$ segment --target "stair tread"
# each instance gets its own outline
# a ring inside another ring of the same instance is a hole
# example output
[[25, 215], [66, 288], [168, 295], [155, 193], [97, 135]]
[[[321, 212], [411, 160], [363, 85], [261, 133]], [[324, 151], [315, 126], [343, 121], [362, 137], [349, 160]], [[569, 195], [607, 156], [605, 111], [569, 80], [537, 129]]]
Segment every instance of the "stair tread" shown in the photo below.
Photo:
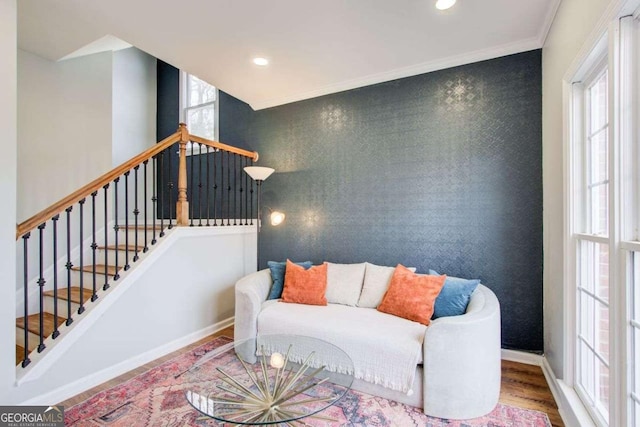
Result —
[[[43, 331], [45, 338], [51, 335], [55, 329], [54, 324], [54, 315], [45, 311], [43, 314]], [[37, 335], [40, 333], [39, 326], [40, 328], [40, 313], [36, 313], [28, 316], [28, 331]], [[16, 319], [16, 326], [24, 330], [25, 324], [25, 318], [21, 317]], [[65, 322], [65, 318], [61, 316], [58, 316], [58, 326], [60, 326]]]
[[16, 344], [16, 365], [19, 365], [24, 359], [25, 353], [24, 348]]
[[[106, 266], [102, 264], [96, 264], [95, 267], [96, 275], [104, 275], [106, 271], [108, 275], [113, 276], [117, 273], [116, 267], [109, 265]], [[78, 267], [72, 267], [72, 271], [80, 271], [88, 273], [93, 273], [93, 265], [84, 265], [82, 268]]]
[[[80, 304], [81, 300], [80, 294], [81, 295], [79, 287], [70, 287], [71, 298], [70, 298], [73, 303]], [[67, 288], [63, 288], [58, 290], [58, 299], [67, 300], [69, 299], [68, 296]], [[87, 302], [91, 298], [92, 292], [91, 290], [85, 287], [82, 292], [83, 296], [83, 302]], [[46, 291], [43, 295], [53, 297], [54, 295], [54, 291]]]
[[[119, 244], [117, 245], [99, 246], [98, 249], [104, 249], [115, 250], [124, 251], [127, 249], [127, 245], [123, 244]], [[136, 250], [139, 252], [143, 250], [145, 246], [139, 245], [137, 247], [134, 245], [128, 245], [128, 249], [130, 252], [133, 251], [135, 252]]]

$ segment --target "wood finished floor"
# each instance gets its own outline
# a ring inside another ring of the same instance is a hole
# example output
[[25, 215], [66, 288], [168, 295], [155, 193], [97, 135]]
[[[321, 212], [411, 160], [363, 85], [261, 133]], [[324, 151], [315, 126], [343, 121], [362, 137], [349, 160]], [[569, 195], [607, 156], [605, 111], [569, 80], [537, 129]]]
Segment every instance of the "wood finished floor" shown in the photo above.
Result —
[[[508, 405], [535, 410], [547, 413], [553, 427], [564, 427], [555, 402], [540, 367], [502, 360], [502, 376], [500, 402]], [[232, 326], [188, 346], [141, 366], [118, 377], [60, 403], [67, 408], [79, 403], [102, 391], [120, 384], [167, 361], [183, 352], [199, 346], [219, 336], [225, 336], [233, 338], [233, 328]]]

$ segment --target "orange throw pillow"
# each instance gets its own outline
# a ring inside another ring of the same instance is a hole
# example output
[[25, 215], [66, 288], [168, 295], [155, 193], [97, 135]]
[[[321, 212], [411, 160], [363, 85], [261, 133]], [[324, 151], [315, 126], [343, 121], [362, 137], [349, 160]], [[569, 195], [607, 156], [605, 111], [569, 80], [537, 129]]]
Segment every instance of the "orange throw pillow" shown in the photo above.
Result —
[[327, 300], [325, 295], [327, 284], [327, 262], [317, 266], [313, 266], [306, 270], [305, 268], [294, 263], [287, 259], [285, 273], [284, 287], [282, 297], [282, 302], [316, 305], [327, 305]]
[[419, 275], [414, 273], [402, 265], [398, 264], [393, 275], [388, 290], [376, 310], [421, 323], [428, 326], [434, 310], [434, 303], [444, 284], [446, 277], [445, 275]]

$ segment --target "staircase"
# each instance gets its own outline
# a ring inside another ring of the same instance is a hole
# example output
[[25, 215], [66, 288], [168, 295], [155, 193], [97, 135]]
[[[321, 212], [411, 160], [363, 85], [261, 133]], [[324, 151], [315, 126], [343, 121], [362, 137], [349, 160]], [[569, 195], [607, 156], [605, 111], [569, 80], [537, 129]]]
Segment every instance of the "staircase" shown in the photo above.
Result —
[[[42, 314], [42, 324], [44, 339], [53, 338], [53, 334], [66, 323], [69, 311], [75, 317], [82, 314], [85, 310], [85, 305], [92, 302], [94, 266], [92, 261], [93, 251], [91, 247], [83, 255], [82, 268], [75, 266], [70, 268], [72, 286], [58, 289], [57, 293], [53, 290], [43, 291], [44, 303], [44, 310]], [[122, 275], [126, 266], [131, 266], [143, 252], [147, 252], [149, 248], [145, 249], [144, 245], [131, 245], [121, 244], [117, 245], [97, 246], [97, 259], [104, 260], [106, 251], [106, 259], [111, 260], [109, 265], [95, 263], [96, 287], [96, 301], [117, 283], [116, 275]], [[25, 358], [25, 325], [27, 325], [29, 349], [29, 354], [39, 347], [40, 327], [40, 312], [16, 319], [16, 365], [20, 364]], [[120, 227], [117, 231], [120, 235], [119, 241], [144, 241], [144, 235], [150, 236], [154, 231], [153, 227], [136, 226]], [[156, 228], [155, 233], [159, 235], [164, 234], [164, 230]], [[115, 266], [117, 259], [119, 267]], [[105, 283], [108, 285], [105, 290]]]
[[[17, 226], [16, 238], [23, 248], [17, 265], [21, 269], [22, 305], [16, 317], [16, 364], [21, 371], [27, 369], [35, 355], [44, 352], [65, 337], [65, 332], [83, 318], [85, 312], [103, 299], [136, 264], [141, 257], [161, 242], [166, 230], [178, 226], [227, 226], [238, 223], [248, 225], [254, 213], [253, 181], [243, 172], [244, 167], [252, 165], [258, 157], [257, 153], [191, 135], [182, 123], [177, 132], [149, 149], [107, 173]], [[199, 143], [198, 156], [192, 154], [187, 164], [187, 143]]]

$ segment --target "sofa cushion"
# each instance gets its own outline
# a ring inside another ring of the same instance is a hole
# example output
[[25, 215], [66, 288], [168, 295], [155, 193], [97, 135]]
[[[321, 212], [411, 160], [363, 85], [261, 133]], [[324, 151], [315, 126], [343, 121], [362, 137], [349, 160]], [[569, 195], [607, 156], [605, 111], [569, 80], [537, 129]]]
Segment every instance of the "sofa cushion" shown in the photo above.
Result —
[[[364, 263], [366, 264], [364, 281], [361, 294], [357, 304], [357, 306], [365, 308], [376, 308], [381, 302], [388, 288], [391, 279], [395, 270], [395, 267], [380, 266], [369, 263]], [[411, 267], [410, 270], [415, 272], [415, 268]]]
[[[465, 279], [449, 276], [447, 276], [443, 287], [435, 302], [434, 313], [431, 319], [436, 319], [440, 317], [456, 316], [465, 314], [472, 294], [480, 282], [478, 279]], [[429, 270], [429, 274], [434, 275], [440, 274], [433, 270]]]
[[286, 268], [285, 281], [282, 297], [283, 302], [317, 305], [327, 305], [327, 300], [325, 296], [327, 281], [327, 263], [306, 269], [287, 260]]
[[327, 276], [327, 285], [326, 294], [327, 302], [352, 306], [356, 306], [361, 293], [365, 272], [365, 263], [353, 264], [340, 264], [328, 263]]
[[415, 321], [428, 326], [434, 310], [434, 303], [444, 284], [446, 276], [428, 275], [420, 275], [416, 274], [400, 264], [396, 268], [387, 291], [381, 303], [377, 309], [380, 311], [391, 314], [410, 320]]
[[[284, 285], [284, 281], [286, 266], [286, 262], [282, 262], [268, 261], [267, 264], [270, 270], [272, 278], [272, 285], [267, 299], [277, 299], [281, 298]], [[306, 269], [310, 268], [312, 265], [312, 261], [307, 261], [301, 262], [295, 264], [302, 266]]]
[[314, 306], [267, 301], [262, 306], [257, 323], [257, 336], [275, 334], [290, 334], [308, 336], [326, 341], [340, 348], [348, 354], [353, 361], [355, 377], [368, 382], [406, 393], [411, 389], [417, 365], [422, 362], [423, 343], [426, 329], [424, 325], [371, 309], [352, 307], [336, 304], [329, 304], [325, 306]]

